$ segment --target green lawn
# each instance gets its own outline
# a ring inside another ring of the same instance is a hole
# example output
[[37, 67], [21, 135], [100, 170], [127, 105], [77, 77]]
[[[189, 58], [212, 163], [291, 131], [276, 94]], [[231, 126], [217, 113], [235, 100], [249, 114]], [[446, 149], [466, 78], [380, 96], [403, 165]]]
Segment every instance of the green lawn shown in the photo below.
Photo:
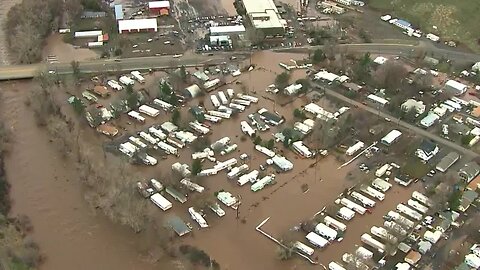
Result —
[[[420, 27], [423, 32], [432, 32], [440, 35], [443, 40], [456, 40], [465, 44], [476, 52], [480, 52], [480, 45], [476, 42], [480, 35], [480, 16], [478, 16], [480, 9], [480, 1], [474, 0], [375, 0], [369, 0], [368, 3], [372, 8], [391, 13], [392, 15], [403, 18]], [[438, 30], [434, 30], [433, 26], [437, 26]]]
[[429, 165], [427, 164], [422, 163], [417, 157], [410, 157], [405, 164], [402, 169], [402, 172], [407, 174], [415, 178], [420, 178], [426, 175], [430, 170], [431, 169]]

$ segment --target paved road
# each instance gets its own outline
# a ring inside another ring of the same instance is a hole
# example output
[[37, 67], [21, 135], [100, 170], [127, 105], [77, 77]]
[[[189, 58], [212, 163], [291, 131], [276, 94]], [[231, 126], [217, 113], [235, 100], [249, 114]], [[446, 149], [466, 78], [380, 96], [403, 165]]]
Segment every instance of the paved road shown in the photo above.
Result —
[[361, 109], [365, 110], [380, 117], [385, 118], [390, 118], [393, 123], [398, 123], [398, 125], [402, 127], [412, 131], [417, 134], [435, 141], [440, 144], [441, 144], [472, 158], [479, 157], [479, 154], [463, 147], [453, 142], [440, 137], [436, 135], [431, 133], [424, 129], [410, 124], [388, 114], [384, 112], [379, 111], [375, 108], [370, 107], [344, 96], [341, 94], [332, 90], [325, 88], [325, 94], [332, 96]]
[[[218, 53], [213, 56], [202, 55], [198, 54], [190, 55], [179, 58], [174, 58], [171, 56], [149, 57], [127, 58], [116, 61], [112, 59], [101, 59], [83, 62], [80, 62], [80, 71], [86, 73], [91, 73], [109, 71], [123, 71], [139, 69], [145, 69], [156, 68], [154, 69], [169, 68], [183, 65], [186, 66], [200, 66], [210, 64], [220, 64], [233, 55], [240, 55], [237, 53]], [[58, 63], [54, 64], [41, 63], [37, 64], [8, 66], [0, 67], [0, 80], [23, 79], [35, 77], [40, 71], [48, 71], [52, 70], [59, 74], [67, 74], [73, 72], [70, 63]]]

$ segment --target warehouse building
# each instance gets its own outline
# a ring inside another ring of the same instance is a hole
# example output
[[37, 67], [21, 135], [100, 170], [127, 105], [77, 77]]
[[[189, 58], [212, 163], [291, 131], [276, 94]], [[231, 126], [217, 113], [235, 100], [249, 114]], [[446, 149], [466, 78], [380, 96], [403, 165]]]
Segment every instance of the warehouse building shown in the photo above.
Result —
[[246, 30], [244, 26], [242, 25], [229, 25], [227, 26], [214, 26], [210, 27], [209, 31], [211, 36], [221, 36], [238, 35], [245, 34]]
[[118, 27], [119, 33], [143, 32], [157, 32], [158, 30], [157, 20], [154, 18], [150, 19], [141, 19], [123, 20], [119, 20], [118, 23]]
[[170, 2], [168, 1], [152, 1], [148, 3], [150, 14], [155, 15], [169, 15], [170, 11]]
[[285, 32], [286, 22], [285, 20], [281, 18], [276, 6], [273, 0], [265, 0], [261, 1], [255, 0], [243, 0], [242, 2], [245, 9], [247, 15], [252, 25], [256, 30], [260, 30], [266, 37], [279, 35], [283, 36]]

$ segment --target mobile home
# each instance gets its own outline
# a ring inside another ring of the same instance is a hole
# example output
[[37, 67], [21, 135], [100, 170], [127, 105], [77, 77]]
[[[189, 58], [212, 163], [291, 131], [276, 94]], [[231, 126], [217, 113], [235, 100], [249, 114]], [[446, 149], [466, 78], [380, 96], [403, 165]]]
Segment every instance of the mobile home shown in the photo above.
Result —
[[234, 113], [234, 109], [233, 109], [229, 107], [223, 106], [225, 105], [220, 105], [217, 109], [217, 111], [224, 113], [226, 113], [232, 115]]
[[325, 239], [319, 235], [313, 232], [309, 232], [311, 233], [307, 234], [306, 239], [312, 244], [317, 247], [322, 248], [329, 244], [329, 242]]
[[238, 181], [237, 179], [237, 184], [241, 186], [242, 186], [249, 182], [252, 183], [256, 182], [257, 180], [258, 174], [259, 176], [259, 172], [258, 170], [254, 170], [250, 172], [239, 177]]
[[148, 131], [161, 140], [163, 140], [167, 138], [167, 135], [161, 131], [162, 130], [156, 128], [152, 126], [152, 127], [149, 128]]
[[212, 103], [212, 105], [216, 108], [218, 108], [221, 104], [216, 95], [210, 95], [210, 99]]
[[333, 241], [336, 239], [337, 235], [337, 231], [333, 229], [322, 223], [318, 223], [315, 228], [315, 232], [319, 235], [323, 237], [329, 241]]
[[162, 100], [158, 99], [154, 99], [153, 104], [159, 107], [165, 111], [170, 111], [174, 109], [174, 106], [171, 104]]
[[189, 127], [193, 129], [195, 131], [203, 135], [208, 134], [210, 131], [211, 130], [207, 127], [201, 124], [197, 121], [194, 121], [189, 123]]
[[309, 256], [313, 255], [314, 251], [315, 250], [307, 245], [306, 245], [299, 241], [296, 241], [293, 245], [294, 248], [300, 252], [308, 256]]
[[328, 269], [331, 270], [347, 270], [344, 267], [337, 263], [333, 261], [328, 264]]
[[184, 203], [187, 201], [187, 197], [183, 194], [174, 188], [169, 186], [165, 188], [165, 192], [171, 196], [176, 200], [183, 204]]
[[154, 145], [156, 145], [158, 143], [158, 139], [153, 137], [153, 136], [143, 131], [142, 130], [139, 134], [139, 136], [148, 142]]
[[412, 198], [413, 198], [418, 201], [422, 203], [427, 206], [432, 207], [433, 205], [433, 204], [432, 200], [428, 198], [428, 197], [421, 193], [417, 191], [414, 191], [412, 194]]
[[160, 149], [164, 150], [167, 154], [177, 155], [178, 153], [178, 149], [162, 141], [159, 141], [157, 145]]
[[275, 152], [274, 152], [267, 148], [260, 145], [255, 145], [255, 149], [260, 152], [264, 154], [270, 158], [274, 157], [275, 156]]
[[182, 164], [178, 162], [172, 164], [171, 169], [176, 172], [180, 174], [183, 177], [187, 177], [191, 175], [191, 171], [189, 170], [189, 166], [186, 164]]
[[141, 123], [144, 123], [145, 122], [145, 118], [137, 112], [132, 110], [133, 111], [128, 112], [127, 115], [133, 119]]
[[389, 211], [386, 216], [390, 217], [391, 219], [397, 223], [401, 224], [405, 226], [409, 229], [411, 229], [414, 227], [415, 223], [407, 218], [394, 211]]
[[417, 201], [412, 199], [410, 199], [407, 201], [407, 205], [420, 212], [421, 213], [426, 214], [428, 212], [429, 208], [423, 205]]
[[143, 83], [141, 84], [145, 83], [145, 79], [141, 74], [139, 71], [131, 71], [131, 74], [133, 77], [134, 78], [140, 83]]
[[233, 158], [230, 159], [222, 162], [218, 162], [214, 167], [217, 171], [220, 171], [228, 168], [233, 166], [237, 164], [237, 159]]
[[126, 155], [130, 157], [131, 157], [138, 151], [138, 147], [133, 144], [129, 142], [126, 142], [119, 145], [119, 151], [120, 151]]
[[247, 121], [241, 121], [240, 126], [241, 124], [241, 131], [245, 134], [251, 137], [254, 135], [255, 135], [255, 130], [249, 125]]
[[139, 108], [139, 112], [143, 113], [151, 117], [155, 117], [159, 115], [160, 111], [147, 105], [141, 105]]
[[344, 232], [347, 228], [347, 226], [343, 223], [329, 216], [325, 216], [324, 220], [322, 221], [327, 225], [333, 227], [338, 230]]
[[354, 211], [347, 207], [341, 207], [337, 213], [336, 215], [340, 218], [347, 221], [351, 220], [355, 215], [355, 211]]
[[106, 83], [113, 89], [119, 91], [120, 91], [124, 88], [116, 81], [114, 80], [110, 80]]
[[173, 137], [167, 137], [166, 142], [171, 144], [175, 146], [176, 147], [181, 149], [185, 147], [185, 143]]
[[201, 193], [203, 192], [205, 188], [204, 187], [199, 185], [196, 183], [189, 181], [191, 180], [187, 178], [183, 178], [185, 179], [180, 180], [180, 183], [189, 189], [189, 190], [199, 192], [197, 193]]
[[381, 201], [383, 201], [385, 198], [385, 194], [370, 186], [366, 186], [366, 187], [361, 188], [361, 191], [368, 195]]
[[294, 150], [304, 157], [309, 158], [313, 157], [314, 155], [315, 154], [311, 152], [309, 148], [304, 145], [302, 141], [297, 141], [293, 143], [292, 146]]
[[217, 202], [214, 203], [209, 205], [209, 208], [216, 214], [220, 217], [222, 217], [226, 214], [225, 212], [220, 206]]
[[384, 193], [389, 190], [392, 186], [393, 185], [379, 178], [377, 178], [372, 182], [372, 186], [380, 191], [384, 192]]
[[219, 91], [218, 93], [218, 97], [219, 97], [221, 103], [224, 105], [228, 104], [228, 100], [224, 92], [223, 91]]
[[228, 97], [230, 97], [230, 98], [234, 97], [235, 92], [233, 91], [235, 90], [230, 88], [226, 90], [227, 92]]
[[269, 184], [275, 179], [275, 175], [273, 174], [266, 176], [254, 183], [251, 187], [251, 191], [256, 192], [262, 190], [265, 186]]
[[211, 114], [210, 115], [226, 119], [230, 119], [231, 118], [231, 114], [218, 111], [211, 110], [207, 112], [209, 113], [207, 114]]
[[384, 253], [386, 248], [384, 244], [373, 238], [370, 234], [366, 233], [364, 233], [361, 237], [361, 241], [366, 244], [376, 249], [380, 253]]
[[403, 214], [404, 214], [409, 217], [413, 218], [413, 219], [418, 221], [422, 220], [423, 215], [414, 210], [408, 207], [403, 204], [398, 204], [396, 210]]
[[238, 176], [247, 171], [249, 168], [248, 164], [245, 164], [235, 167], [227, 173], [227, 178], [229, 179], [233, 179]]
[[228, 106], [233, 109], [236, 110], [240, 111], [238, 112], [243, 112], [246, 108], [245, 106], [238, 104], [234, 103], [230, 103]]
[[239, 99], [232, 99], [231, 102], [238, 104], [239, 104], [246, 107], [249, 106], [250, 106], [251, 102], [247, 100]]
[[138, 138], [133, 136], [130, 136], [129, 139], [129, 141], [133, 143], [141, 148], [146, 148], [147, 146], [147, 144], [146, 144]]
[[365, 214], [366, 210], [367, 209], [363, 207], [346, 198], [342, 198], [340, 201], [341, 204], [354, 211], [362, 215]]
[[165, 211], [171, 208], [173, 204], [160, 194], [158, 193], [154, 193], [150, 198], [151, 201], [157, 206], [164, 211]]
[[258, 103], [258, 98], [256, 97], [244, 94], [239, 93], [238, 92], [237, 97], [244, 100], [247, 100], [254, 103]]
[[208, 114], [204, 114], [204, 116], [205, 120], [206, 120], [213, 123], [217, 123], [221, 122], [222, 118], [215, 116], [213, 116]]
[[371, 208], [375, 206], [375, 201], [374, 201], [359, 193], [355, 191], [354, 191], [349, 195], [353, 198], [359, 201], [364, 207]]
[[129, 85], [133, 85], [134, 83], [134, 81], [130, 78], [126, 76], [121, 76], [119, 79], [119, 81], [123, 84], [127, 86]]
[[396, 244], [398, 241], [397, 237], [396, 237], [390, 233], [389, 232], [389, 231], [382, 227], [372, 226], [370, 230], [370, 233], [377, 237], [381, 239], [393, 243], [391, 244]]

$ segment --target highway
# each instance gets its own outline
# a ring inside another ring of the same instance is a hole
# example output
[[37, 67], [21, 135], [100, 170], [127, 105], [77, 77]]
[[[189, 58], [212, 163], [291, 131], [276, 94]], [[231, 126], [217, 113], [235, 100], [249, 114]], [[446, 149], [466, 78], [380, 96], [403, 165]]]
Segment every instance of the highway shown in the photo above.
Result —
[[479, 154], [463, 147], [451, 141], [447, 140], [428, 131], [424, 129], [410, 124], [390, 115], [390, 114], [383, 112], [346, 97], [339, 93], [319, 85], [320, 87], [325, 89], [325, 94], [336, 98], [353, 106], [369, 112], [380, 117], [385, 118], [389, 118], [392, 123], [396, 123], [400, 126], [407, 129], [412, 131], [417, 134], [435, 141], [440, 144], [448, 147], [463, 154], [472, 158], [479, 157]]
[[[83, 73], [90, 73], [114, 71], [128, 71], [138, 69], [157, 69], [178, 67], [183, 65], [188, 67], [191, 66], [201, 66], [213, 64], [219, 64], [226, 61], [231, 55], [243, 55], [240, 53], [218, 53], [213, 56], [209, 56], [196, 54], [174, 58], [170, 56], [140, 57], [136, 58], [128, 58], [116, 60], [112, 59], [103, 59], [81, 62], [79, 64], [80, 71]], [[28, 65], [16, 65], [0, 67], [0, 80], [28, 79], [33, 77], [43, 71], [53, 71], [59, 74], [67, 74], [72, 73], [72, 68], [70, 63], [57, 63], [53, 64], [41, 63]]]

